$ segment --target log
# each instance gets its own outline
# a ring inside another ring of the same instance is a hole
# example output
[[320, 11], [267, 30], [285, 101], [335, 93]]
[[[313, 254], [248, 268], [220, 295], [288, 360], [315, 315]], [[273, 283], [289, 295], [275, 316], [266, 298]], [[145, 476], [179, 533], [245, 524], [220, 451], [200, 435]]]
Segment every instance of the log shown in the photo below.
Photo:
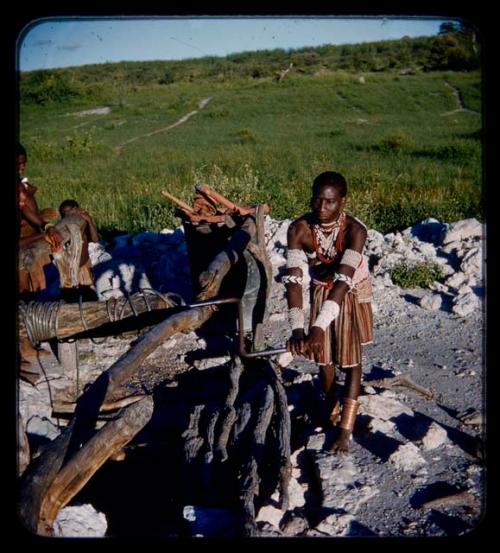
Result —
[[428, 399], [435, 399], [435, 395], [432, 391], [417, 384], [413, 382], [410, 378], [403, 375], [400, 375], [383, 379], [367, 381], [362, 385], [367, 386], [373, 386], [385, 388], [392, 388], [397, 386], [404, 387], [411, 389], [422, 395]]
[[242, 468], [242, 486], [240, 494], [240, 504], [243, 521], [242, 529], [244, 537], [252, 537], [257, 535], [257, 531], [255, 519], [255, 510], [254, 499], [258, 495], [260, 482], [259, 469], [264, 453], [264, 446], [267, 430], [270, 424], [273, 412], [274, 394], [271, 385], [267, 385], [263, 397], [262, 403], [259, 408], [256, 417], [256, 422], [252, 433], [252, 437], [249, 455], [247, 461]]
[[229, 436], [237, 417], [236, 411], [234, 407], [234, 403], [239, 391], [239, 380], [243, 370], [243, 365], [239, 359], [236, 359], [230, 370], [229, 379], [230, 377], [230, 385], [224, 405], [222, 409], [220, 429], [216, 445], [216, 451], [221, 462], [225, 461], [228, 458], [227, 447]]
[[449, 506], [464, 505], [472, 507], [481, 507], [481, 500], [465, 489], [462, 491], [436, 498], [423, 503], [419, 508], [422, 509], [429, 509]]
[[[73, 337], [93, 329], [99, 328], [106, 324], [128, 319], [136, 315], [144, 314], [151, 311], [166, 310], [180, 304], [181, 298], [176, 295], [144, 291], [136, 293], [128, 297], [112, 298], [106, 301], [85, 302], [81, 305], [52, 302], [23, 305], [18, 311], [18, 326], [20, 336], [28, 336], [33, 333], [34, 343], [54, 338], [63, 339]], [[141, 323], [138, 319], [137, 326]]]
[[41, 505], [37, 533], [44, 535], [47, 528], [51, 528], [59, 510], [67, 504], [105, 462], [111, 456], [122, 449], [149, 421], [153, 412], [154, 403], [152, 396], [146, 396], [138, 402], [127, 408], [123, 415], [118, 419], [109, 422], [86, 443], [84, 448], [80, 449], [60, 470], [47, 491]]
[[30, 461], [30, 449], [29, 442], [27, 436], [25, 425], [23, 418], [20, 413], [18, 416], [18, 424], [17, 433], [18, 443], [17, 447], [18, 451], [18, 477], [24, 472]]
[[[36, 534], [39, 530], [39, 520], [41, 507], [45, 494], [62, 466], [66, 455], [74, 427], [75, 422], [73, 419], [69, 424], [53, 442], [27, 467], [20, 480], [20, 490], [18, 504], [18, 510], [20, 519], [28, 530]], [[51, 527], [45, 527], [40, 530], [45, 536], [51, 533]]]
[[[126, 407], [142, 399], [144, 395], [135, 395], [131, 396], [127, 396], [115, 401], [107, 402], [103, 402], [100, 407], [100, 413], [115, 411], [124, 407]], [[69, 415], [75, 413], [77, 402], [53, 401], [52, 416], [54, 417], [60, 415]]]
[[268, 375], [275, 397], [275, 401], [277, 448], [277, 452], [279, 460], [279, 480], [278, 484], [279, 498], [279, 506], [284, 511], [288, 510], [289, 502], [289, 496], [288, 489], [292, 471], [291, 458], [291, 422], [286, 393], [281, 380], [281, 375], [275, 364], [268, 360], [263, 367]]
[[199, 277], [200, 291], [197, 295], [197, 300], [202, 301], [215, 297], [222, 284], [223, 280], [233, 266], [236, 264], [242, 253], [248, 246], [252, 238], [256, 233], [255, 220], [251, 217], [247, 217], [240, 227], [232, 235], [223, 249], [213, 260], [204, 272], [201, 273]]

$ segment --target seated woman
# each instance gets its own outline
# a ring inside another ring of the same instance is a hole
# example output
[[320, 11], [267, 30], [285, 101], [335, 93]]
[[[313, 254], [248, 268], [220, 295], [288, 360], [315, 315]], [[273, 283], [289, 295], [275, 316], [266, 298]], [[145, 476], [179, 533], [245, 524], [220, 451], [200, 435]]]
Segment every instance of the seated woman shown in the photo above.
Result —
[[[26, 149], [19, 143], [16, 148], [16, 180], [18, 231], [18, 241], [19, 249], [25, 248], [39, 240], [45, 240], [50, 244], [52, 251], [58, 251], [63, 239], [59, 231], [46, 220], [58, 215], [54, 210], [48, 209], [40, 211], [38, 207], [35, 195], [37, 188], [30, 183], [27, 178], [23, 176], [27, 161]], [[18, 271], [18, 298], [26, 302], [35, 300], [38, 292], [46, 288], [44, 266], [51, 262], [50, 256], [46, 256], [36, 260], [28, 270], [24, 269]], [[27, 373], [30, 366], [30, 358], [49, 353], [44, 350], [35, 348], [29, 340], [22, 340], [19, 346], [19, 350], [21, 361], [21, 377], [23, 377], [23, 371]], [[39, 378], [38, 373], [29, 373], [35, 376], [24, 378], [32, 383]]]

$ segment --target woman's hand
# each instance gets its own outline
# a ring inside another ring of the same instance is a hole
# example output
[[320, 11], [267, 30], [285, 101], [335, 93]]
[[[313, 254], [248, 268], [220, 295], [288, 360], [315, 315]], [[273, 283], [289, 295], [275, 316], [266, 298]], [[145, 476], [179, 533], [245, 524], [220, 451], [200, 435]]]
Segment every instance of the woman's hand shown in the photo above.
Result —
[[321, 328], [316, 326], [312, 326], [306, 340], [305, 339], [304, 350], [305, 352], [310, 354], [319, 355], [323, 352], [324, 344], [324, 332]]
[[50, 245], [53, 250], [58, 250], [63, 242], [64, 238], [55, 226], [51, 226], [45, 230], [44, 237], [45, 239]]
[[303, 354], [304, 350], [304, 346], [305, 336], [304, 329], [295, 329], [292, 331], [292, 335], [286, 344], [287, 349], [294, 355], [299, 355]]
[[92, 219], [90, 215], [86, 210], [82, 208], [78, 208], [78, 209], [77, 213], [88, 223], [92, 223]]

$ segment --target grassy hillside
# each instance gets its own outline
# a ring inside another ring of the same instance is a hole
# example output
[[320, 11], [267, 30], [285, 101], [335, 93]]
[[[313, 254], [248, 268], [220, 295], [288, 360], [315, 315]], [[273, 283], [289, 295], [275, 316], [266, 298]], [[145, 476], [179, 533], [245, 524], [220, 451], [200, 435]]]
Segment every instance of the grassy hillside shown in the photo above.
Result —
[[[346, 47], [329, 46], [292, 52], [273, 51], [187, 61], [107, 64], [23, 75], [21, 80], [20, 135], [30, 157], [26, 173], [39, 187], [40, 206], [57, 206], [63, 199], [73, 197], [90, 210], [99, 226], [126, 230], [159, 229], [179, 223], [172, 215], [172, 204], [160, 197], [162, 188], [190, 202], [195, 182], [206, 182], [239, 203], [250, 204], [263, 201], [270, 203], [272, 217], [294, 217], [307, 209], [312, 178], [326, 169], [343, 172], [350, 186], [349, 210], [372, 227], [384, 231], [404, 227], [429, 216], [449, 221], [472, 216], [481, 218], [481, 77], [479, 71], [424, 71], [423, 63], [436, 55], [429, 38], [408, 40], [386, 42]], [[346, 64], [354, 55], [372, 62], [397, 58], [392, 68], [365, 70]], [[180, 126], [165, 130], [182, 116], [198, 108], [199, 101], [210, 96], [209, 104]], [[295, 65], [283, 82], [277, 84], [272, 76], [275, 68], [286, 67], [291, 58]], [[80, 116], [80, 110], [105, 106], [112, 108], [108, 114]], [[396, 44], [403, 54], [408, 51], [421, 52], [404, 64], [405, 58], [394, 54]], [[40, 102], [42, 88], [47, 98]], [[459, 96], [465, 109], [459, 110]], [[409, 69], [401, 75], [398, 67]], [[259, 64], [267, 68], [258, 73]]]

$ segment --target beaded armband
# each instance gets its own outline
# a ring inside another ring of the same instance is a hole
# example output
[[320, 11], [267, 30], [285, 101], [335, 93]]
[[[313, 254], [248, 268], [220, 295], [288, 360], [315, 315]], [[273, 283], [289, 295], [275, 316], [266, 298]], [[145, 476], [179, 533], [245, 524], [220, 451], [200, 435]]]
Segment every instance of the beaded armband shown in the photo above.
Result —
[[338, 303], [333, 300], [326, 300], [323, 304], [319, 313], [313, 325], [319, 327], [324, 330], [336, 319], [340, 312], [340, 307]]
[[303, 283], [303, 277], [301, 276], [290, 275], [286, 275], [282, 277], [282, 281], [285, 285], [290, 284], [297, 284], [302, 285]]
[[333, 278], [333, 282], [339, 281], [344, 282], [349, 286], [349, 290], [353, 288], [353, 283], [352, 278], [344, 274], [340, 273], [335, 273]]
[[292, 330], [299, 329], [304, 329], [304, 312], [302, 308], [297, 307], [293, 307], [289, 308], [288, 315], [290, 326]]
[[350, 249], [346, 249], [339, 264], [347, 265], [355, 269], [359, 266], [362, 260], [362, 254], [354, 250]]

